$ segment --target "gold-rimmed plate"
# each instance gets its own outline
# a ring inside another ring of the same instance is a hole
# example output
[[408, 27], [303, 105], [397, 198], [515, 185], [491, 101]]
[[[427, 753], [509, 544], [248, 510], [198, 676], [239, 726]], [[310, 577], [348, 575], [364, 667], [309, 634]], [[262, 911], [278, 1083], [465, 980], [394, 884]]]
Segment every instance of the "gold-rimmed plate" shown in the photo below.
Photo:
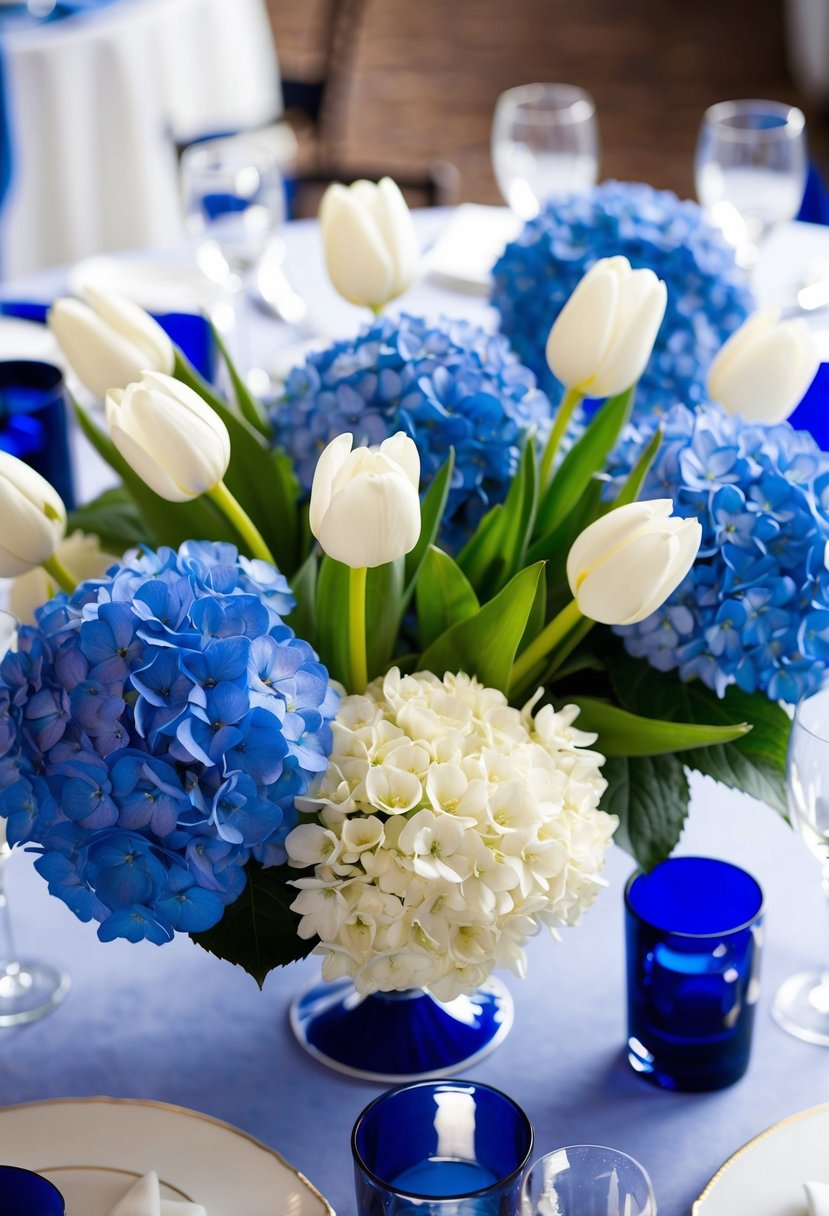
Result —
[[91, 1098], [47, 1101], [0, 1109], [0, 1158], [3, 1164], [18, 1165], [47, 1175], [63, 1193], [67, 1203], [67, 1216], [105, 1216], [137, 1178], [153, 1169], [160, 1175], [164, 1197], [202, 1204], [211, 1216], [334, 1216], [332, 1208], [307, 1179], [270, 1148], [236, 1128], [198, 1112], [150, 1101]]
[[692, 1216], [806, 1216], [807, 1208], [803, 1183], [814, 1181], [829, 1184], [829, 1103], [793, 1115], [766, 1129], [733, 1154], [716, 1173], [692, 1207]]

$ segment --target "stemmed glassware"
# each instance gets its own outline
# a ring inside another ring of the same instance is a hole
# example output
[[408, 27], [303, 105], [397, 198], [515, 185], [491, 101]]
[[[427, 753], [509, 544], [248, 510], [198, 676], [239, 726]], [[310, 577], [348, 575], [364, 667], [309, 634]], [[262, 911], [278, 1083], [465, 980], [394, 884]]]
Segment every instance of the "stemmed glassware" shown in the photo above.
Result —
[[[798, 703], [791, 731], [788, 754], [788, 803], [790, 815], [813, 854], [821, 864], [824, 895], [829, 899], [829, 686]], [[780, 1025], [790, 1033], [809, 1042], [829, 1046], [829, 965], [794, 975], [784, 982], [777, 992], [773, 1006], [773, 1015]]]
[[804, 114], [794, 106], [767, 100], [739, 100], [717, 103], [705, 112], [700, 130], [695, 159], [695, 178], [697, 198], [730, 242], [737, 247], [738, 261], [748, 269], [756, 263], [761, 243], [776, 226], [795, 218], [801, 205], [808, 171]]
[[644, 1216], [656, 1216], [657, 1209], [651, 1182], [647, 1172], [635, 1159], [613, 1148], [595, 1145], [576, 1145], [555, 1150], [532, 1164], [524, 1185], [521, 1216]]
[[545, 202], [554, 197], [585, 192], [595, 185], [598, 173], [598, 134], [595, 103], [589, 94], [576, 86], [554, 83], [534, 83], [507, 90], [497, 101], [493, 123], [491, 146], [493, 168], [500, 191], [510, 208], [520, 217], [527, 220], [537, 215]]
[[[0, 1027], [7, 1027], [36, 1021], [50, 1013], [62, 1002], [70, 988], [70, 978], [50, 964], [38, 961], [20, 959], [16, 949], [5, 885], [5, 869], [11, 849], [6, 838], [4, 819], [0, 818]], [[0, 609], [0, 658], [16, 647], [19, 624], [15, 616]]]
[[180, 169], [186, 232], [194, 250], [198, 266], [207, 277], [225, 290], [232, 318], [234, 356], [243, 375], [251, 369], [243, 300], [244, 289], [251, 283], [266, 252], [272, 258], [279, 253], [277, 238], [285, 218], [284, 186], [275, 155], [267, 146], [250, 137], [238, 136], [203, 141], [186, 149], [182, 155]]

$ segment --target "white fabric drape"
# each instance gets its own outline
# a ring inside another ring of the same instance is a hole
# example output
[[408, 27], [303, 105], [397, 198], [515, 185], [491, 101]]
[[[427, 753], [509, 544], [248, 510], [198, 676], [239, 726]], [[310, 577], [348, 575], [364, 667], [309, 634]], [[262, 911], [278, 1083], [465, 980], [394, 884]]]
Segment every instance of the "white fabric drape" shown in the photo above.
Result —
[[33, 28], [9, 30], [0, 41], [5, 71], [6, 101], [12, 134], [12, 181], [0, 218], [0, 274], [8, 279], [103, 251], [141, 246], [162, 247], [181, 240], [181, 215], [174, 144], [202, 136], [254, 127], [271, 121], [282, 107], [279, 76], [264, 0], [125, 0], [93, 14]]

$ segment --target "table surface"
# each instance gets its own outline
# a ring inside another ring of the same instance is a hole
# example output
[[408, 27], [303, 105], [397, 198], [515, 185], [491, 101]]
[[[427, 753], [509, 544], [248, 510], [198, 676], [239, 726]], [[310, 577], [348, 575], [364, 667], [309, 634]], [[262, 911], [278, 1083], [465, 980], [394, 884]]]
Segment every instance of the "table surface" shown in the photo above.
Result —
[[[556, 943], [545, 935], [531, 942], [528, 979], [505, 978], [515, 998], [516, 1021], [508, 1038], [491, 1057], [469, 1070], [469, 1075], [506, 1090], [526, 1109], [535, 1126], [537, 1154], [568, 1144], [589, 1142], [613, 1145], [640, 1159], [652, 1174], [661, 1216], [684, 1216], [718, 1166], [744, 1142], [784, 1116], [829, 1099], [829, 1052], [787, 1036], [769, 1014], [773, 994], [786, 975], [829, 959], [829, 935], [818, 867], [800, 838], [768, 808], [701, 778], [694, 778], [691, 814], [679, 851], [721, 856], [755, 873], [767, 896], [764, 970], [752, 1061], [747, 1077], [726, 1091], [700, 1095], [667, 1093], [652, 1087], [631, 1071], [626, 1061], [622, 890], [633, 863], [621, 850], [612, 849], [607, 868], [608, 885], [582, 923]], [[269, 976], [261, 993], [251, 978], [201, 951], [184, 937], [167, 946], [98, 943], [93, 926], [79, 923], [60, 901], [50, 898], [26, 855], [14, 854], [8, 864], [9, 897], [22, 953], [50, 959], [70, 972], [74, 984], [66, 1003], [53, 1016], [33, 1026], [1, 1032], [0, 1105], [61, 1096], [103, 1095], [157, 1099], [200, 1110], [233, 1123], [276, 1148], [313, 1181], [341, 1215], [355, 1210], [348, 1134], [359, 1111], [381, 1088], [329, 1072], [305, 1055], [293, 1040], [288, 1021], [289, 1003], [319, 973], [314, 958]], [[339, 304], [323, 278], [314, 226], [305, 223], [288, 231], [286, 268], [313, 303], [313, 315], [324, 327], [354, 327], [360, 314]], [[400, 304], [409, 309], [485, 318], [484, 302], [423, 283]], [[829, 252], [829, 234], [800, 227], [779, 239], [780, 281], [792, 272], [792, 248], [804, 240], [807, 254]], [[263, 357], [290, 344], [286, 327], [257, 321], [256, 346]], [[58, 290], [59, 274], [4, 288], [6, 296]], [[425, 214], [419, 221], [426, 239], [437, 230], [443, 217]], [[82, 471], [88, 488], [98, 479], [90, 462]]]

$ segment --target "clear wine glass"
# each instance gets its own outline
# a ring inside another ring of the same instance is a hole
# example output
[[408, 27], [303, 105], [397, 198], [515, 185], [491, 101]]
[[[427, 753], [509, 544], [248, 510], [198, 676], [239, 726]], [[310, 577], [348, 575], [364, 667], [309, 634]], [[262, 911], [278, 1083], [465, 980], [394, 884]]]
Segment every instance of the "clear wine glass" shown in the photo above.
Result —
[[597, 1145], [576, 1145], [555, 1150], [533, 1163], [525, 1181], [522, 1196], [521, 1216], [648, 1216], [656, 1216], [657, 1208], [650, 1177], [638, 1161], [616, 1149]]
[[736, 246], [738, 261], [748, 269], [757, 263], [760, 244], [774, 228], [796, 217], [802, 201], [808, 170], [808, 161], [804, 114], [792, 105], [766, 100], [740, 100], [717, 103], [705, 112], [698, 139], [695, 162], [696, 197], [730, 242]]
[[[11, 850], [6, 837], [5, 820], [0, 816], [0, 1027], [7, 1027], [36, 1021], [50, 1013], [63, 1001], [70, 988], [69, 976], [47, 963], [20, 958], [16, 948], [5, 885], [6, 867]], [[19, 622], [12, 614], [0, 609], [0, 658], [16, 647]]]
[[597, 181], [599, 145], [595, 103], [589, 94], [576, 86], [554, 83], [534, 83], [507, 90], [497, 101], [492, 128], [491, 149], [493, 168], [500, 191], [510, 208], [522, 219], [530, 219], [537, 215], [545, 202], [555, 197], [588, 191]]
[[285, 219], [284, 185], [275, 154], [265, 145], [249, 135], [206, 140], [189, 147], [182, 154], [180, 169], [186, 232], [193, 248], [198, 266], [209, 279], [225, 289], [233, 337], [234, 356], [243, 374], [251, 370], [243, 298], [244, 289], [250, 284], [264, 255], [278, 249], [278, 235]]
[[[821, 864], [824, 894], [829, 898], [829, 685], [799, 703], [796, 709], [789, 742], [787, 769], [788, 804], [790, 816], [811, 851]], [[829, 966], [794, 975], [784, 982], [777, 993], [773, 1004], [773, 1015], [780, 1025], [790, 1033], [809, 1042], [829, 1046]]]

